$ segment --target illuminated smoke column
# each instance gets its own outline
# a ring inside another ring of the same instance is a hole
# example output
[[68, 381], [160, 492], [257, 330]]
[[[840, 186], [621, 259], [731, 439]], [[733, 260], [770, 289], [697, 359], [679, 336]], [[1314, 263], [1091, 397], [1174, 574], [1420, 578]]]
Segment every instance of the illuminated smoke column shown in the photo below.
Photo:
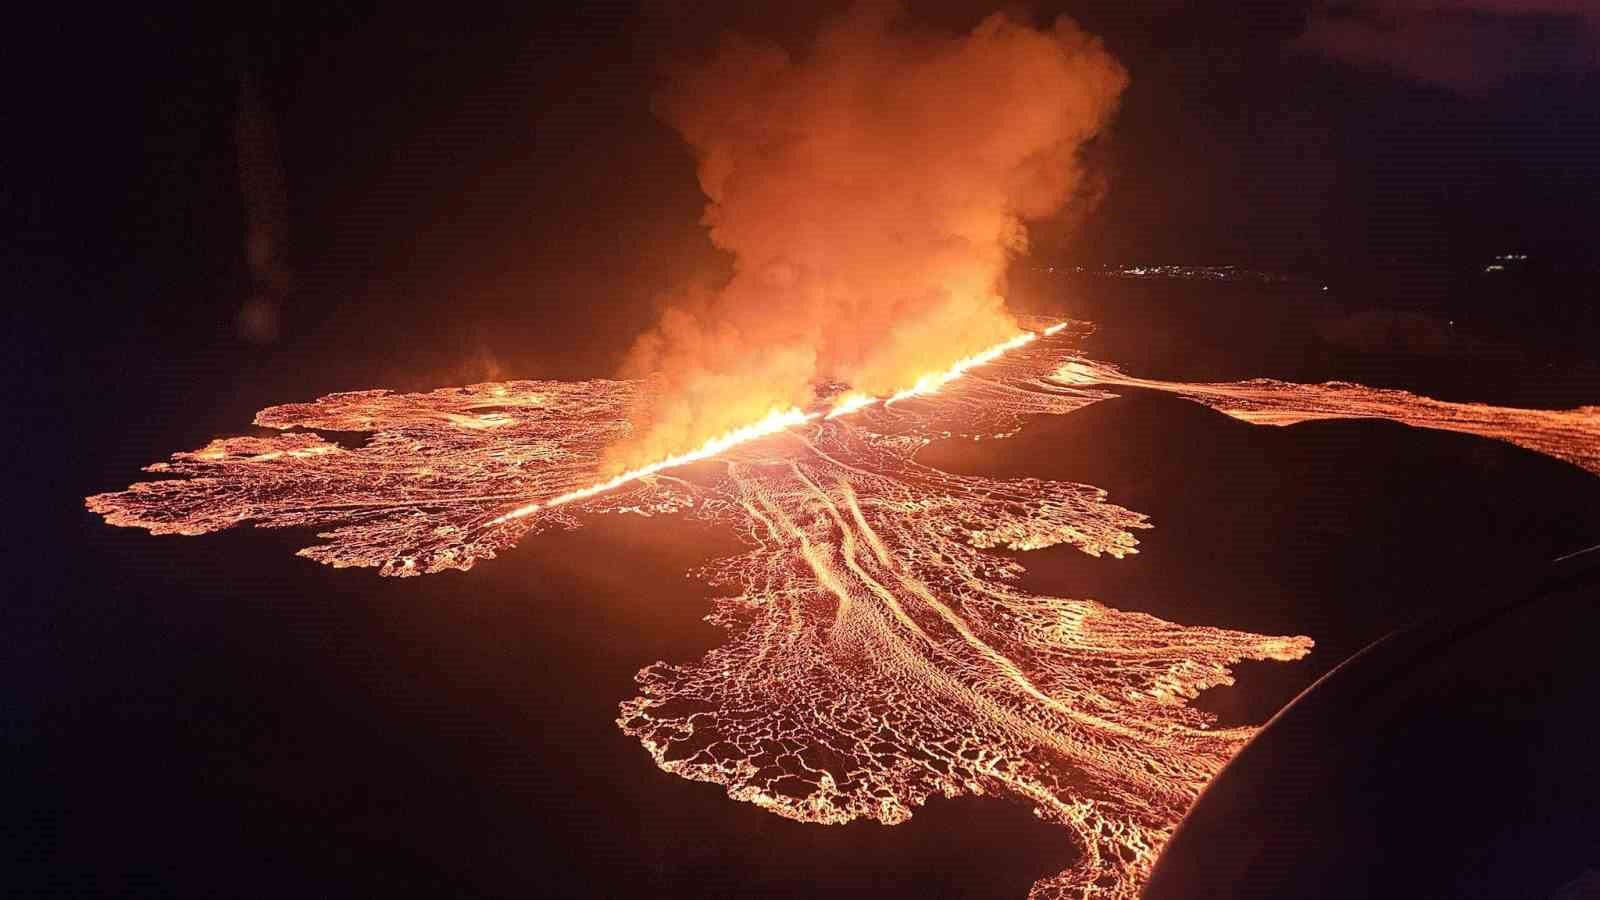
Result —
[[830, 419], [828, 400], [789, 428], [725, 449], [711, 465], [660, 472], [555, 506], [547, 503], [602, 480], [604, 450], [628, 430], [623, 412], [654, 399], [639, 382], [507, 382], [413, 394], [357, 392], [263, 410], [258, 425], [370, 433], [365, 445], [345, 448], [309, 432], [222, 439], [149, 469], [175, 477], [88, 498], [109, 523], [194, 535], [241, 524], [317, 527], [324, 542], [300, 552], [333, 566], [378, 566], [388, 576], [465, 569], [543, 528], [580, 526], [590, 515], [620, 512], [692, 516], [736, 530], [746, 550], [696, 573], [728, 595], [714, 599], [713, 620], [729, 629], [725, 644], [696, 661], [649, 666], [617, 720], [667, 772], [724, 786], [730, 795], [803, 822], [904, 821], [929, 796], [985, 793], [1020, 800], [1063, 829], [1079, 853], [1069, 869], [1034, 886], [1038, 897], [1132, 897], [1190, 801], [1253, 731], [1218, 727], [1186, 702], [1207, 687], [1231, 683], [1230, 666], [1239, 659], [1298, 659], [1312, 641], [1174, 624], [1089, 600], [1038, 596], [1017, 587], [1021, 565], [991, 549], [1033, 550], [1057, 545], [1119, 558], [1134, 553], [1144, 516], [1114, 504], [1096, 487], [1066, 482], [953, 475], [917, 462], [918, 450], [945, 435], [990, 439], [1014, 434], [1027, 414], [1066, 414], [1112, 396], [1116, 385], [1161, 386], [1252, 421], [1280, 423], [1314, 417], [1375, 416], [1492, 436], [1596, 468], [1600, 416], [1594, 408], [1554, 413], [1454, 404], [1349, 385], [1179, 385], [1133, 379], [1075, 355], [1078, 337], [1068, 330], [1021, 343], [927, 395], [874, 403]]
[[1052, 215], [1072, 201], [1082, 184], [1078, 150], [1106, 125], [1127, 78], [1101, 44], [1066, 19], [1039, 30], [997, 13], [963, 36], [913, 29], [887, 4], [864, 4], [824, 25], [812, 43], [794, 55], [774, 44], [729, 35], [709, 57], [675, 66], [655, 101], [656, 114], [681, 134], [696, 155], [710, 239], [733, 256], [734, 275], [717, 289], [686, 289], [670, 297], [659, 324], [636, 343], [625, 375], [661, 377], [660, 401], [639, 412], [640, 429], [609, 459], [616, 469], [631, 468], [684, 450], [777, 410], [810, 404], [817, 383], [837, 380], [879, 397], [908, 388], [919, 378], [1014, 335], [1019, 330], [1000, 293], [1007, 260], [1026, 249], [1025, 221]]

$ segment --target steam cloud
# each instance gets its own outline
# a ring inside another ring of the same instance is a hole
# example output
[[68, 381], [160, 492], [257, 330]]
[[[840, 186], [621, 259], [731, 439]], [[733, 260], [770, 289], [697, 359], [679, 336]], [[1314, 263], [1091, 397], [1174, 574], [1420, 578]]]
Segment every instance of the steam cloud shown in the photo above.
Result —
[[1077, 151], [1106, 126], [1128, 77], [1102, 44], [1065, 17], [1040, 30], [997, 12], [964, 36], [912, 29], [892, 9], [865, 4], [824, 25], [812, 45], [796, 57], [774, 44], [728, 35], [709, 58], [675, 68], [655, 100], [655, 113], [680, 133], [697, 155], [699, 180], [708, 200], [704, 220], [714, 244], [734, 255], [734, 275], [721, 288], [687, 287], [670, 298], [657, 326], [637, 341], [624, 372], [630, 377], [657, 375], [663, 389], [633, 438], [611, 454], [610, 465], [621, 469], [692, 448], [707, 439], [761, 418], [776, 407], [806, 406], [821, 381], [836, 380], [876, 395], [889, 394], [1017, 332], [1000, 291], [1008, 259], [1027, 250], [1026, 222], [1061, 211], [1085, 183]]

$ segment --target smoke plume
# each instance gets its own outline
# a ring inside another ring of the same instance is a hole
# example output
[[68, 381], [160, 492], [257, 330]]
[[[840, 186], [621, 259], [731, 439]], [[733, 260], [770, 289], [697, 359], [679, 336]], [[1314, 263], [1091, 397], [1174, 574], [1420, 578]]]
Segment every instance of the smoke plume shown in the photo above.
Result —
[[240, 338], [257, 343], [267, 343], [277, 338], [281, 308], [293, 288], [294, 276], [287, 253], [287, 197], [271, 109], [265, 95], [260, 64], [249, 57], [247, 42], [241, 37], [234, 46], [240, 71], [235, 133], [239, 181], [245, 210], [245, 256], [254, 288], [236, 314], [236, 324]]
[[633, 438], [611, 455], [619, 469], [685, 450], [779, 408], [807, 405], [820, 382], [839, 381], [875, 395], [889, 394], [1017, 332], [1000, 291], [1007, 262], [1027, 249], [1026, 222], [1059, 212], [1086, 183], [1078, 149], [1106, 126], [1126, 81], [1125, 71], [1097, 40], [1063, 17], [1044, 30], [995, 13], [965, 36], [913, 29], [892, 9], [867, 4], [825, 24], [811, 45], [796, 56], [770, 43], [729, 35], [709, 57], [673, 68], [654, 102], [657, 115], [681, 134], [697, 156], [699, 181], [708, 199], [704, 220], [714, 244], [734, 256], [734, 274], [724, 285], [687, 287], [669, 299], [657, 326], [636, 342], [624, 374], [659, 376], [661, 392]]

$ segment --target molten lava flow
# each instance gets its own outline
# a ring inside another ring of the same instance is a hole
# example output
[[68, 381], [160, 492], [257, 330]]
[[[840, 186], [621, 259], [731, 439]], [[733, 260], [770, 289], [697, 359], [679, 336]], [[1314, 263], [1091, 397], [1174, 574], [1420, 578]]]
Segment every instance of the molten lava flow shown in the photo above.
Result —
[[568, 492], [545, 501], [524, 505], [490, 521], [490, 526], [525, 517], [538, 511], [591, 497], [667, 469], [713, 458], [738, 445], [780, 432], [815, 418], [817, 414], [808, 414], [798, 409], [791, 408], [786, 410], [774, 410], [762, 420], [712, 439], [693, 451], [669, 457], [650, 465], [624, 472], [607, 480]]
[[868, 394], [857, 392], [850, 392], [840, 398], [827, 415], [828, 420], [853, 413], [877, 403], [881, 399]]
[[[694, 450], [672, 456], [546, 500], [526, 504], [490, 521], [491, 526], [528, 516], [535, 512], [597, 495], [668, 469], [713, 458], [740, 444], [775, 434], [817, 418], [818, 413], [808, 413], [796, 408], [773, 410], [760, 421], [730, 431], [708, 441]], [[888, 403], [919, 393], [931, 393], [976, 366], [995, 360], [1008, 351], [1027, 344], [1038, 337], [1035, 333], [1025, 332], [982, 352], [958, 361], [949, 370], [924, 376], [915, 387], [890, 399]], [[831, 419], [852, 413], [871, 405], [879, 399], [852, 391], [843, 397], [826, 416]], [[479, 421], [468, 418], [461, 423], [468, 427], [487, 427]], [[1064, 322], [1049, 326], [1047, 333], [1056, 333], [1069, 323]]]
[[[618, 722], [667, 772], [722, 785], [731, 796], [806, 822], [903, 821], [932, 795], [995, 794], [1022, 801], [1062, 829], [1078, 852], [1070, 868], [1035, 885], [1037, 897], [1133, 897], [1162, 845], [1197, 792], [1252, 733], [1248, 728], [1219, 728], [1187, 702], [1206, 687], [1230, 683], [1236, 660], [1300, 658], [1311, 640], [1175, 624], [1082, 599], [1033, 595], [1018, 587], [1021, 564], [990, 549], [1025, 551], [1060, 545], [1119, 559], [1135, 552], [1145, 516], [1113, 504], [1095, 487], [1067, 482], [960, 476], [919, 463], [918, 450], [944, 436], [1005, 437], [1029, 415], [1066, 414], [1112, 396], [1106, 388], [1133, 386], [1171, 390], [1252, 421], [1279, 423], [1326, 416], [1377, 416], [1497, 437], [1599, 470], [1596, 409], [1552, 413], [1454, 404], [1349, 385], [1175, 384], [1134, 379], [1075, 355], [1079, 336], [1056, 326], [1011, 340], [1006, 350], [918, 383], [924, 402], [886, 404], [864, 394], [843, 394], [827, 413], [784, 409], [696, 451], [607, 480], [600, 479], [602, 453], [630, 430], [625, 413], [649, 398], [639, 382], [507, 382], [408, 395], [366, 390], [261, 411], [256, 423], [285, 433], [222, 439], [149, 468], [170, 477], [87, 499], [111, 523], [195, 535], [249, 522], [268, 527], [316, 527], [323, 542], [300, 553], [334, 566], [376, 566], [396, 577], [467, 568], [545, 527], [579, 527], [586, 516], [617, 512], [688, 515], [732, 529], [744, 539], [744, 553], [708, 564], [698, 576], [722, 589], [711, 618], [728, 629], [727, 642], [696, 661], [653, 665], [639, 673], [640, 695], [622, 703]], [[370, 433], [367, 443], [347, 448], [293, 427]], [[680, 478], [663, 471], [692, 459], [716, 461]]]
[[1284, 426], [1315, 419], [1360, 418], [1388, 419], [1415, 427], [1460, 432], [1506, 442], [1560, 459], [1600, 476], [1600, 406], [1586, 406], [1568, 410], [1539, 410], [1442, 401], [1399, 390], [1373, 388], [1345, 382], [1299, 384], [1263, 378], [1233, 383], [1191, 383], [1162, 381], [1127, 376], [1109, 364], [1075, 360], [1061, 367], [1054, 378], [1064, 384], [1129, 386], [1170, 392], [1252, 424]]
[[[1028, 344], [1038, 337], [1036, 333], [1024, 332], [988, 349], [961, 359], [945, 371], [922, 376], [911, 387], [894, 394], [885, 401], [885, 405], [891, 405], [911, 397], [936, 393], [943, 387], [975, 367], [991, 362], [1007, 352]], [[1051, 327], [1059, 329], [1065, 322]]]

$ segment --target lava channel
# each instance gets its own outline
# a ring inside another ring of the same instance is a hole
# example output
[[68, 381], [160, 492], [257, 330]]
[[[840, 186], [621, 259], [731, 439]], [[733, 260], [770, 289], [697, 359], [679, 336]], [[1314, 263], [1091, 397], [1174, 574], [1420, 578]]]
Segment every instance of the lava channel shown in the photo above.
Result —
[[[993, 794], [1028, 804], [1078, 849], [1071, 867], [1034, 885], [1033, 897], [1133, 897], [1190, 801], [1252, 733], [1251, 728], [1221, 728], [1187, 702], [1208, 687], [1230, 684], [1237, 660], [1293, 660], [1310, 651], [1311, 639], [1180, 625], [1084, 599], [1038, 596], [1017, 587], [1022, 565], [992, 549], [1027, 550], [1064, 545], [1095, 556], [1134, 555], [1146, 517], [1113, 503], [1100, 488], [1071, 482], [958, 476], [918, 462], [920, 448], [943, 436], [1006, 437], [1030, 415], [1071, 413], [1128, 386], [1169, 390], [1249, 421], [1274, 424], [1328, 417], [1376, 417], [1496, 437], [1598, 470], [1596, 408], [1553, 413], [1447, 403], [1351, 385], [1181, 384], [1135, 379], [1078, 355], [1082, 332], [1053, 326], [887, 399], [845, 394], [818, 412], [785, 411], [694, 458], [716, 460], [713, 474], [683, 480], [663, 464], [618, 480], [599, 477], [603, 450], [628, 436], [628, 411], [649, 395], [640, 381], [506, 382], [407, 394], [367, 390], [265, 409], [255, 419], [276, 435], [224, 438], [147, 468], [166, 477], [86, 500], [107, 522], [162, 533], [203, 534], [240, 524], [316, 528], [321, 542], [299, 553], [332, 566], [370, 566], [394, 577], [469, 568], [545, 528], [577, 528], [590, 516], [621, 512], [695, 517], [731, 529], [743, 539], [744, 551], [694, 573], [717, 591], [711, 619], [727, 628], [726, 643], [694, 661], [655, 664], [638, 673], [639, 695], [622, 702], [617, 722], [669, 773], [722, 785], [730, 796], [807, 823], [902, 822], [932, 795]], [[366, 443], [350, 448], [294, 428], [369, 433]]]

